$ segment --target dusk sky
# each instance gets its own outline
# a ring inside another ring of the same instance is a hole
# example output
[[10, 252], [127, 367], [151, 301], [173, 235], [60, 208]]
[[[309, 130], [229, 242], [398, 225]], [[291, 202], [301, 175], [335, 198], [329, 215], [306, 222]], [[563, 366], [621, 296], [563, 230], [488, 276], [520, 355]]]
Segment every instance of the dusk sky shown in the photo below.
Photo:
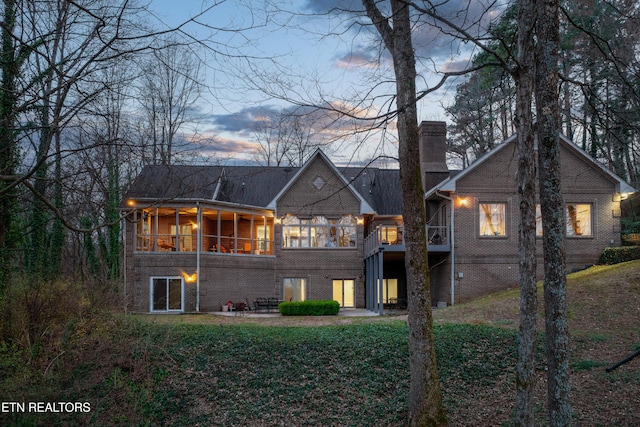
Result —
[[[388, 52], [381, 50], [377, 36], [370, 27], [356, 24], [367, 21], [352, 14], [327, 13], [335, 7], [363, 10], [359, 0], [277, 1], [268, 10], [268, 20], [263, 0], [223, 0], [197, 18], [201, 25], [186, 25], [183, 31], [197, 39], [204, 39], [218, 53], [206, 52], [204, 76], [208, 89], [194, 107], [197, 119], [184, 131], [207, 143], [203, 150], [220, 159], [251, 160], [256, 145], [255, 132], [256, 123], [275, 112], [283, 111], [311, 112], [309, 107], [300, 108], [299, 104], [337, 107], [355, 112], [359, 116], [372, 117], [395, 107], [391, 97], [394, 87]], [[346, 139], [339, 136], [350, 134], [355, 127], [362, 129], [366, 123], [347, 120], [335, 121], [336, 115], [315, 111], [313, 115], [317, 137], [327, 140], [336, 140], [326, 151], [336, 164], [363, 164], [380, 155], [397, 156], [395, 130], [392, 125], [384, 132], [366, 132]], [[464, 69], [474, 52], [471, 45], [453, 41], [430, 25], [418, 25], [415, 31], [414, 46], [419, 57], [417, 89], [426, 89], [440, 81], [434, 70]], [[188, 0], [151, 0], [150, 5], [164, 25], [173, 26], [197, 15], [214, 3]], [[419, 120], [447, 120], [442, 105], [448, 105], [458, 81], [450, 80], [443, 89], [428, 96], [419, 103]], [[445, 3], [452, 18], [458, 22], [475, 20], [484, 8], [481, 1], [457, 0]], [[493, 12], [483, 15], [482, 23], [497, 17], [501, 9], [499, 5]], [[462, 7], [467, 9], [463, 16], [455, 12]]]

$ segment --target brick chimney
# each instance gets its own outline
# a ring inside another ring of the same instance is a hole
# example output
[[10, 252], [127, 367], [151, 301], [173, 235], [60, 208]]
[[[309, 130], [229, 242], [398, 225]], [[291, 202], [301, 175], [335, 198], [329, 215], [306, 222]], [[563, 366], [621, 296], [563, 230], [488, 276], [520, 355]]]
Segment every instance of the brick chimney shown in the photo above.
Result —
[[446, 153], [447, 149], [446, 136], [446, 123], [438, 121], [422, 121], [419, 127], [420, 143], [420, 164], [423, 183], [423, 190], [426, 192], [450, 176], [446, 161]]

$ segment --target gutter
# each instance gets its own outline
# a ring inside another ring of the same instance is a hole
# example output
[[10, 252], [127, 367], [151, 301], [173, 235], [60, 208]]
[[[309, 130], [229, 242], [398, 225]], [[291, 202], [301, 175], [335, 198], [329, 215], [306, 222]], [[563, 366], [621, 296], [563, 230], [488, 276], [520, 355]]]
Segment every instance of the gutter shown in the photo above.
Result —
[[451, 261], [450, 274], [450, 282], [451, 302], [452, 307], [455, 301], [455, 222], [454, 218], [455, 218], [454, 212], [455, 207], [452, 198], [443, 194], [436, 188], [435, 193], [436, 195], [446, 200], [450, 201], [450, 239], [451, 253], [450, 257]]

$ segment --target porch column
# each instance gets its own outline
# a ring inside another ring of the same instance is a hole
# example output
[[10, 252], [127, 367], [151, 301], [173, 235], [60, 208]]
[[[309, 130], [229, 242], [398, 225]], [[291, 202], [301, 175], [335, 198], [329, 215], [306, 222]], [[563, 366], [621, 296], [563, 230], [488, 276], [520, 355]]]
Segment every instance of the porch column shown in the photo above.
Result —
[[373, 290], [373, 277], [372, 260], [370, 256], [365, 259], [365, 287], [366, 291], [365, 292], [365, 308], [369, 310], [373, 310], [373, 304], [372, 300]]
[[378, 289], [377, 298], [378, 309], [377, 311], [379, 315], [384, 315], [383, 300], [383, 294], [384, 296], [383, 287], [383, 276], [384, 278], [383, 271], [383, 253], [382, 247], [377, 257], [378, 261], [377, 278]]

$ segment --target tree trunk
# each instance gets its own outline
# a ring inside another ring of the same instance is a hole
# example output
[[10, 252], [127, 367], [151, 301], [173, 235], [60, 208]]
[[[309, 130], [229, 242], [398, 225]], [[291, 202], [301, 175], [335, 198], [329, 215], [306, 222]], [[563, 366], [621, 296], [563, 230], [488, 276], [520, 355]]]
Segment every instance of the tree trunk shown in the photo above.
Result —
[[520, 320], [517, 363], [516, 370], [515, 421], [518, 426], [534, 426], [535, 352], [537, 337], [536, 240], [535, 207], [536, 199], [535, 189], [536, 172], [535, 167], [536, 162], [534, 146], [532, 106], [534, 58], [533, 51], [534, 3], [530, 0], [519, 0], [518, 5], [518, 62], [514, 77], [516, 86], [516, 117], [518, 152], [518, 163], [517, 180], [520, 212], [518, 256], [519, 260]]
[[536, 32], [537, 36], [535, 89], [536, 101], [541, 212], [543, 225], [543, 245], [545, 269], [544, 292], [547, 359], [548, 414], [550, 426], [565, 426], [570, 424], [571, 418], [569, 372], [569, 342], [567, 318], [565, 254], [564, 245], [565, 219], [563, 198], [561, 192], [560, 171], [558, 65], [559, 35], [558, 0], [539, 0], [537, 4]]
[[12, 210], [16, 201], [14, 184], [11, 179], [16, 171], [15, 129], [16, 83], [20, 68], [14, 50], [14, 42], [13, 33], [15, 26], [16, 13], [14, 0], [3, 0], [3, 24], [1, 28], [2, 38], [2, 50], [0, 54], [0, 174], [0, 225], [0, 298], [2, 298], [13, 265], [10, 261], [13, 243], [10, 238], [13, 225], [14, 214]]
[[407, 274], [409, 326], [410, 378], [409, 424], [413, 426], [446, 425], [446, 419], [440, 390], [433, 333], [433, 320], [431, 310], [431, 302], [425, 227], [426, 221], [419, 160], [419, 137], [417, 115], [415, 81], [416, 77], [415, 60], [411, 36], [411, 27], [409, 6], [401, 0], [390, 0], [393, 27], [389, 27], [389, 21], [383, 17], [373, 0], [362, 0], [368, 15], [378, 30], [393, 59], [396, 84], [398, 117], [397, 121], [398, 131], [400, 176], [403, 200], [404, 229], [406, 246], [405, 263]]

